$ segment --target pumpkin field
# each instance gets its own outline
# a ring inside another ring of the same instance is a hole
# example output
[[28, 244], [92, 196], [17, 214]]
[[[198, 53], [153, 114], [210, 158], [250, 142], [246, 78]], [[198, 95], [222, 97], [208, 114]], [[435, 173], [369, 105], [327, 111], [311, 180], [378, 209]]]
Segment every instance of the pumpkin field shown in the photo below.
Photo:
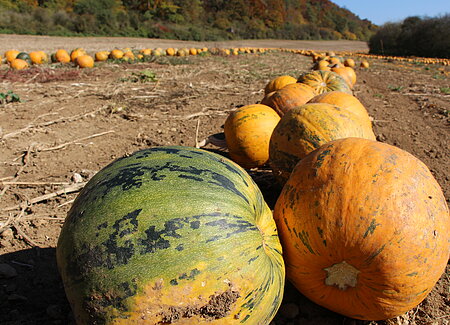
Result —
[[[247, 114], [269, 114], [273, 119], [262, 127], [249, 124], [248, 134], [273, 133], [270, 151], [280, 151], [294, 136], [285, 131], [293, 122], [285, 122], [284, 117], [297, 114], [309, 122], [323, 123], [329, 117], [319, 116], [315, 108], [322, 105], [316, 94], [295, 82], [310, 78], [313, 70], [322, 77], [339, 74], [342, 62], [354, 62], [355, 81], [340, 78], [344, 98], [356, 97], [363, 106], [359, 112], [363, 117], [345, 117], [343, 137], [367, 138], [343, 140], [355, 148], [361, 141], [378, 145], [372, 152], [387, 150], [402, 162], [392, 170], [402, 175], [416, 175], [413, 182], [403, 178], [406, 187], [423, 191], [431, 201], [441, 194], [429, 184], [430, 177], [423, 165], [402, 152], [410, 153], [425, 164], [441, 188], [448, 206], [450, 197], [450, 68], [448, 60], [368, 56], [366, 43], [353, 41], [243, 41], [208, 43], [118, 38], [70, 38], [0, 35], [0, 60], [9, 49], [29, 53], [41, 50], [47, 54], [48, 61], [15, 70], [4, 58], [0, 66], [0, 324], [76, 324], [74, 313], [83, 314], [83, 309], [101, 314], [105, 304], [114, 305], [115, 293], [111, 293], [110, 301], [78, 306], [75, 313], [71, 309], [57, 263], [72, 263], [83, 272], [82, 264], [97, 247], [87, 249], [73, 261], [67, 261], [72, 255], [71, 228], [62, 228], [71, 207], [70, 217], [75, 229], [79, 220], [85, 205], [91, 204], [94, 214], [106, 211], [97, 201], [116, 189], [113, 167], [134, 159], [167, 153], [180, 155], [177, 166], [166, 156], [146, 166], [153, 180], [169, 179], [168, 173], [182, 173], [176, 177], [197, 181], [207, 173], [209, 178], [203, 187], [176, 185], [157, 195], [165, 204], [149, 198], [161, 214], [174, 212], [180, 223], [174, 230], [165, 224], [152, 233], [169, 239], [147, 249], [159, 250], [170, 241], [176, 249], [171, 261], [189, 244], [183, 242], [184, 224], [196, 230], [209, 211], [200, 211], [204, 195], [200, 191], [220, 182], [227, 191], [210, 195], [228, 207], [243, 193], [253, 193], [244, 199], [263, 212], [265, 207], [258, 193], [252, 187], [252, 180], [257, 184], [270, 210], [279, 215], [278, 232], [284, 236], [283, 251], [293, 257], [296, 244], [286, 217], [290, 210], [311, 208], [311, 220], [327, 209], [317, 209], [319, 198], [338, 201], [346, 198], [324, 195], [312, 180], [323, 167], [334, 164], [325, 157], [330, 151], [349, 152], [339, 140], [310, 154], [310, 149], [301, 152], [301, 167], [313, 162], [317, 168], [314, 177], [306, 169], [294, 168], [300, 153], [274, 156], [271, 161], [244, 158], [232, 139], [239, 132], [231, 119], [244, 120]], [[417, 222], [431, 240], [440, 236], [443, 249], [424, 262], [427, 270], [419, 281], [417, 272], [404, 276], [408, 286], [427, 286], [421, 293], [431, 291], [420, 304], [386, 320], [362, 320], [350, 304], [341, 308], [325, 308], [311, 301], [322, 296], [314, 282], [315, 276], [287, 278], [283, 289], [282, 272], [275, 268], [282, 263], [277, 244], [266, 240], [274, 259], [270, 268], [258, 271], [254, 281], [269, 281], [283, 293], [283, 298], [272, 288], [254, 297], [229, 290], [211, 297], [209, 309], [170, 309], [156, 324], [197, 324], [188, 317], [210, 317], [214, 324], [244, 323], [282, 325], [302, 324], [429, 325], [450, 324], [450, 267], [448, 263], [448, 234], [437, 233], [425, 217]], [[268, 234], [239, 220], [237, 231], [223, 219], [209, 223], [214, 230], [233, 232], [217, 234], [197, 248], [196, 261], [220, 238], [236, 239], [246, 249], [249, 228], [273, 239], [273, 220], [264, 222]], [[282, 93], [268, 95], [273, 89], [269, 82], [280, 76], [290, 76], [288, 91], [303, 91], [312, 110], [297, 112], [279, 103], [289, 104]], [[422, 258], [417, 248], [398, 240], [395, 250], [382, 261], [391, 263], [393, 271]], [[78, 47], [92, 59], [93, 67], [82, 68], [82, 63], [62, 63], [50, 55], [63, 48], [69, 56]], [[372, 222], [364, 235], [372, 240], [391, 236], [383, 228], [390, 218], [389, 211], [382, 210], [384, 221]], [[213, 261], [205, 261], [188, 273], [171, 280], [170, 293], [180, 283], [197, 277], [207, 283], [210, 275], [203, 273], [202, 265]], [[372, 187], [375, 194], [366, 206], [388, 198], [390, 189], [379, 188], [375, 180], [352, 188], [356, 193]], [[405, 211], [430, 211], [435, 207], [430, 203], [404, 200]], [[101, 169], [105, 179], [89, 196], [82, 189]], [[136, 216], [131, 213], [125, 216], [131, 220], [125, 230], [114, 224], [115, 238], [128, 235]], [[180, 160], [201, 154], [191, 147], [204, 149], [209, 153], [195, 164]], [[240, 314], [231, 314], [231, 305], [240, 298], [247, 299]], [[304, 254], [314, 253], [304, 234], [296, 234], [304, 245]], [[249, 249], [248, 264], [263, 265], [255, 252]], [[301, 196], [305, 201], [294, 204], [294, 186], [302, 187]], [[235, 242], [229, 252], [239, 264], [239, 246]], [[128, 58], [110, 57], [113, 48], [129, 54]], [[346, 114], [330, 104], [326, 109], [341, 118]], [[297, 290], [297, 286], [310, 287], [310, 300]], [[95, 225], [95, 236], [102, 236], [105, 224]], [[414, 224], [407, 225], [410, 239], [415, 240]], [[143, 54], [145, 48], [160, 49], [157, 55]], [[345, 170], [335, 176], [338, 183], [347, 177]], [[140, 187], [137, 174], [128, 187]], [[441, 229], [448, 229], [448, 208], [444, 219]], [[336, 61], [337, 66], [328, 63], [320, 69], [321, 60]], [[298, 266], [285, 260], [287, 272]], [[103, 60], [95, 57], [98, 51], [107, 51]], [[131, 195], [122, 203], [132, 205], [135, 196]], [[382, 248], [367, 260], [373, 261], [386, 245], [379, 244]], [[251, 318], [252, 307], [259, 315], [260, 321]], [[375, 275], [372, 282], [392, 280]], [[230, 158], [246, 170], [247, 174], [235, 164], [222, 159]], [[232, 213], [243, 215], [240, 204]], [[179, 211], [179, 206], [190, 206], [188, 211]], [[262, 144], [252, 141], [251, 147], [259, 148]], [[198, 292], [209, 293], [208, 284]], [[80, 193], [89, 197], [74, 201]], [[127, 281], [123, 291], [131, 292], [129, 285]], [[400, 222], [412, 222], [402, 215]], [[183, 292], [174, 296], [184, 300]], [[168, 47], [175, 55], [166, 55]], [[128, 258], [123, 250], [119, 258]], [[191, 222], [189, 212], [197, 218]], [[179, 171], [190, 171], [187, 176]]]

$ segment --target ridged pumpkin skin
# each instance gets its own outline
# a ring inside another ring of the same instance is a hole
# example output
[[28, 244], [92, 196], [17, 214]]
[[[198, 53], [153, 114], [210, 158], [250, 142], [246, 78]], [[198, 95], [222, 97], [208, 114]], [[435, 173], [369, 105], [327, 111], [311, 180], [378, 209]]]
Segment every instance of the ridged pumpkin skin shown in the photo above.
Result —
[[340, 76], [336, 73], [331, 71], [316, 70], [302, 75], [298, 78], [298, 82], [306, 84], [310, 86], [319, 94], [330, 91], [340, 91], [352, 94], [350, 87], [346, 81]]
[[375, 140], [375, 136], [371, 128], [361, 121], [359, 117], [346, 110], [334, 105], [323, 103], [316, 103], [314, 104], [308, 104], [292, 109], [283, 116], [273, 132], [270, 140], [269, 151], [269, 162], [276, 178], [281, 185], [285, 183], [296, 164], [308, 154], [328, 142], [338, 139], [350, 137], [360, 137]]
[[283, 246], [288, 278], [302, 293], [317, 304], [352, 318], [367, 320], [380, 320], [398, 316], [415, 307], [427, 296], [445, 269], [450, 251], [450, 223], [449, 212], [441, 189], [426, 166], [412, 155], [400, 149], [383, 143], [357, 138], [348, 138], [330, 142], [306, 157], [297, 165], [285, 186], [276, 204], [274, 213]]
[[297, 83], [297, 79], [291, 76], [287, 75], [283, 75], [278, 77], [277, 77], [268, 82], [268, 84], [266, 85], [264, 90], [265, 94], [281, 89], [285, 86], [289, 84]]
[[265, 105], [259, 104], [252, 104], [240, 108], [230, 113], [225, 122], [224, 129], [225, 137], [230, 156], [236, 163], [245, 168], [252, 168], [264, 165], [269, 160], [269, 142], [273, 131], [280, 120], [279, 115], [271, 108]]
[[354, 96], [343, 92], [337, 91], [333, 91], [331, 92], [327, 92], [314, 97], [307, 103], [325, 103], [335, 105], [342, 109], [346, 109], [359, 117], [362, 122], [366, 122], [367, 126], [372, 127], [371, 119], [366, 109], [358, 99]]
[[295, 107], [297, 107], [305, 104], [311, 99], [317, 95], [317, 94], [313, 88], [305, 84], [299, 83], [293, 83], [287, 85], [281, 89], [272, 93], [267, 94], [262, 103], [269, 106], [275, 110], [281, 117], [288, 111]]
[[199, 149], [173, 146], [152, 148], [139, 151], [128, 157], [116, 160], [92, 178], [76, 199], [64, 224], [56, 250], [58, 266], [64, 283], [65, 290], [78, 324], [158, 324], [175, 322], [181, 324], [269, 324], [282, 300], [284, 280], [284, 266], [281, 254], [281, 248], [272, 214], [256, 184], [242, 168], [222, 156]]

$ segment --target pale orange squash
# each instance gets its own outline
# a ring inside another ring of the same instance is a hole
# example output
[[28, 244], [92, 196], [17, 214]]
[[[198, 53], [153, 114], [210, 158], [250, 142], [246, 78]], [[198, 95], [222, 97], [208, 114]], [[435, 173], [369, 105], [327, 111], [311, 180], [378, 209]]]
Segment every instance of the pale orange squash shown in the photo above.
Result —
[[276, 178], [281, 185], [285, 183], [296, 164], [308, 154], [326, 143], [338, 139], [350, 137], [359, 137], [374, 140], [376, 139], [371, 127], [361, 121], [359, 117], [349, 111], [330, 104], [322, 103], [313, 103], [293, 108], [286, 113], [273, 131], [269, 147], [269, 162]]

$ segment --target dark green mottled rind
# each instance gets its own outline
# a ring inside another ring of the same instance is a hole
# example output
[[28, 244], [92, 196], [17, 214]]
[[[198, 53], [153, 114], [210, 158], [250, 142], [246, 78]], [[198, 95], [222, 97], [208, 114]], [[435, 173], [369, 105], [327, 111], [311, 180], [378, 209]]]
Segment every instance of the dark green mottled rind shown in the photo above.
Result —
[[[184, 281], [193, 281], [200, 271], [195, 266], [202, 262], [208, 263], [207, 271], [217, 274], [218, 281], [223, 281], [229, 273], [241, 272], [242, 276], [258, 274], [258, 283], [254, 283], [255, 289], [241, 307], [248, 310], [258, 309], [258, 304], [267, 305], [266, 312], [239, 320], [247, 324], [269, 323], [281, 303], [284, 280], [284, 267], [274, 222], [271, 234], [266, 239], [257, 227], [263, 219], [272, 216], [257, 186], [245, 171], [226, 158], [203, 150], [184, 147], [156, 147], [136, 152], [128, 157], [118, 159], [106, 167], [91, 179], [74, 202], [62, 230], [57, 247], [57, 259], [67, 295], [77, 318], [90, 323], [109, 323], [113, 318], [112, 313], [121, 313], [132, 309], [132, 298], [140, 293], [145, 285], [158, 278], [163, 278], [167, 284], [174, 285]], [[264, 240], [267, 249], [261, 249]]]

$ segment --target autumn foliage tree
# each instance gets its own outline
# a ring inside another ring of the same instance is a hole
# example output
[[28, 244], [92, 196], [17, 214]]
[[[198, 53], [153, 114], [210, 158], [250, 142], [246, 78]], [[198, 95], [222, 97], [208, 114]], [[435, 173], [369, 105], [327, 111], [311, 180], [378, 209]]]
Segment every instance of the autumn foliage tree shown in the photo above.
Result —
[[361, 19], [349, 11], [339, 7], [328, 0], [150, 0], [0, 0], [0, 32], [58, 35], [110, 35], [170, 38], [200, 40], [219, 40], [249, 38], [320, 39], [368, 39], [377, 28], [369, 21]]

